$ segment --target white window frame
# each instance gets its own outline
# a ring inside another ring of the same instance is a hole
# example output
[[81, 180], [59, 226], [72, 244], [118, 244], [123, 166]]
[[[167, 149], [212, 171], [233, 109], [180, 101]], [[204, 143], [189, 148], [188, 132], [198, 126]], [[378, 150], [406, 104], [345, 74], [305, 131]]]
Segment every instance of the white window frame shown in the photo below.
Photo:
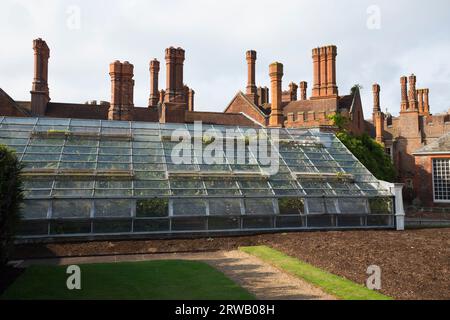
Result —
[[448, 160], [450, 163], [450, 157], [446, 157], [442, 158], [431, 158], [432, 166], [432, 175], [433, 193], [433, 202], [438, 203], [450, 203], [450, 199], [446, 200], [438, 199], [436, 199], [436, 195], [435, 180], [435, 160]]

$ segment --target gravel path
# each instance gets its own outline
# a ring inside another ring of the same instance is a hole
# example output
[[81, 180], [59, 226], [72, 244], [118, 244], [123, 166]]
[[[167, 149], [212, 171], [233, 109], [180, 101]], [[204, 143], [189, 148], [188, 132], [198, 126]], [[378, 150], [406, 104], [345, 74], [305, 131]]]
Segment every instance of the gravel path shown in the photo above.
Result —
[[21, 261], [20, 265], [25, 267], [34, 264], [68, 265], [75, 264], [119, 262], [132, 261], [165, 260], [191, 260], [204, 261], [222, 272], [231, 279], [250, 292], [255, 295], [257, 299], [266, 300], [312, 300], [310, 299], [320, 300], [327, 299], [332, 300], [336, 298], [323, 292], [321, 289], [315, 287], [304, 281], [284, 272], [265, 262], [257, 258], [243, 252], [236, 250], [231, 251], [224, 251], [197, 253], [151, 254], [123, 255], [117, 255], [94, 257], [76, 257], [53, 259], [29, 260]]

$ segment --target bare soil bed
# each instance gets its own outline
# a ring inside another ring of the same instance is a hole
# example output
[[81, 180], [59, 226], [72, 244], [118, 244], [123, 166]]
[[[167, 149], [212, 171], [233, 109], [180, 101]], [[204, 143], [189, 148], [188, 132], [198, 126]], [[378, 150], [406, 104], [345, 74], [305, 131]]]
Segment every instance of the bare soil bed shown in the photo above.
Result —
[[368, 276], [366, 272], [368, 265], [378, 265], [382, 269], [382, 292], [397, 299], [450, 299], [450, 228], [439, 229], [408, 230], [403, 232], [389, 231], [353, 231], [307, 232], [216, 238], [159, 240], [101, 241], [23, 245], [16, 246], [15, 259], [31, 258], [126, 254], [183, 252], [217, 250], [233, 250], [240, 246], [267, 245], [321, 268], [359, 283], [364, 284]]

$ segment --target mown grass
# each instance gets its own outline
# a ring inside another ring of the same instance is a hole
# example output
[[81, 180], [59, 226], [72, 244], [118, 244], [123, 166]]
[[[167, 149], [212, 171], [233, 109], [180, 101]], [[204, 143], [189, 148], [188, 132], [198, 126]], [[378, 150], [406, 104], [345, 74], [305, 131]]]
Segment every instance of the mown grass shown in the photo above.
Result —
[[90, 264], [79, 265], [81, 269], [81, 290], [67, 290], [66, 281], [69, 276], [66, 272], [67, 266], [30, 266], [4, 293], [1, 299], [124, 299], [178, 300], [240, 300], [255, 299], [254, 296], [229, 279], [223, 274], [207, 264], [202, 262], [173, 260], [169, 261], [156, 261]]
[[266, 246], [257, 246], [253, 247], [240, 247], [242, 251], [255, 256], [297, 277], [301, 278], [314, 285], [322, 289], [326, 292], [340, 299], [347, 300], [391, 300], [392, 298], [372, 290], [342, 277], [330, 273], [306, 263], [298, 259], [289, 256]]

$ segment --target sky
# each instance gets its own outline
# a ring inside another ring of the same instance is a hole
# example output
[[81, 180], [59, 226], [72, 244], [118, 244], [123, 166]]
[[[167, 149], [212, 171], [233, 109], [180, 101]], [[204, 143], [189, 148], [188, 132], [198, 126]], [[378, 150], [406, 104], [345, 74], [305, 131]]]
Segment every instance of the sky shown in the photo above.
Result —
[[49, 75], [50, 96], [53, 102], [83, 103], [88, 100], [110, 100], [109, 63], [115, 60], [128, 61], [134, 65], [135, 80], [134, 105], [146, 107], [149, 95], [149, 61], [154, 58], [161, 60], [160, 89], [165, 88], [164, 48], [172, 46], [185, 48], [184, 82], [195, 91], [195, 109], [201, 111], [223, 111], [238, 90], [245, 91], [247, 71], [245, 52], [250, 49], [257, 50], [256, 81], [258, 86], [269, 86], [268, 65], [275, 61], [284, 63], [283, 89], [287, 89], [289, 82], [308, 81], [308, 97], [312, 86], [312, 48], [332, 44], [338, 46], [337, 79], [340, 95], [348, 94], [355, 83], [361, 85], [365, 118], [372, 118], [372, 83], [381, 84], [381, 107], [394, 115], [398, 114], [400, 103], [400, 76], [414, 73], [417, 77], [417, 88], [430, 88], [431, 113], [446, 112], [450, 107], [450, 0], [411, 1], [403, 0], [296, 0], [262, 0], [248, 1], [226, 0], [167, 0], [163, 1], [115, 0], [68, 1], [40, 0], [2, 0], [0, 15], [0, 87], [16, 100], [29, 100], [33, 71], [32, 40], [39, 37], [46, 40], [50, 48]]

